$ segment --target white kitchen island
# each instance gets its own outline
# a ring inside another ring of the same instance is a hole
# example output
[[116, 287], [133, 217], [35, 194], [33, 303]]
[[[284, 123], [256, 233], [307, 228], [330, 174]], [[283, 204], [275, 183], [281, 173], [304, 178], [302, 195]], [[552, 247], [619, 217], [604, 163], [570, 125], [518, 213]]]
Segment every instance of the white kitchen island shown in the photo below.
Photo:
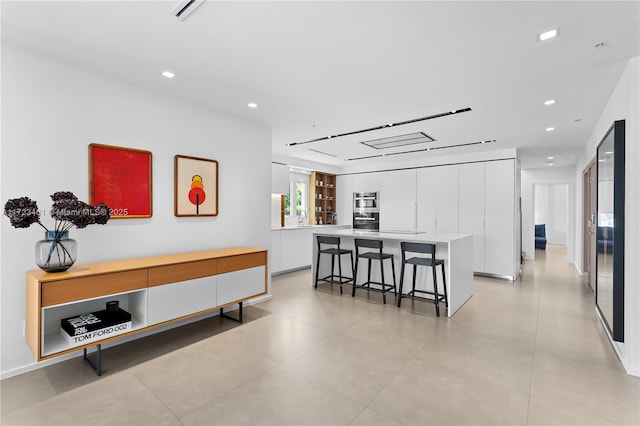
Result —
[[[411, 231], [405, 231], [393, 230], [377, 232], [360, 231], [352, 229], [335, 229], [333, 230], [314, 230], [313, 246], [312, 285], [315, 277], [316, 262], [318, 251], [316, 235], [322, 235], [340, 237], [341, 241], [341, 248], [353, 250], [354, 260], [356, 263], [354, 239], [358, 238], [383, 240], [383, 252], [394, 254], [396, 280], [399, 290], [402, 257], [400, 245], [401, 241], [431, 243], [436, 245], [436, 258], [445, 260], [445, 265], [448, 299], [449, 303], [447, 316], [451, 317], [472, 295], [473, 273], [473, 236], [469, 234], [458, 234], [442, 233], [434, 234]], [[432, 291], [433, 287], [430, 268], [418, 267], [418, 273], [415, 288]], [[331, 265], [330, 256], [323, 255], [320, 262], [319, 277], [330, 275]], [[412, 280], [412, 268], [409, 264], [405, 269], [404, 284], [405, 293], [410, 289]], [[361, 285], [366, 279], [366, 260], [362, 260], [358, 273], [357, 282]], [[348, 255], [342, 255], [342, 262], [343, 275], [350, 276], [350, 260]], [[372, 265], [372, 281], [380, 281], [380, 269], [375, 260]], [[385, 283], [392, 283], [391, 270], [387, 263], [385, 267]], [[441, 289], [442, 281], [438, 267], [438, 284]], [[351, 282], [345, 288], [345, 294], [350, 294]], [[334, 272], [338, 274], [337, 261]]]

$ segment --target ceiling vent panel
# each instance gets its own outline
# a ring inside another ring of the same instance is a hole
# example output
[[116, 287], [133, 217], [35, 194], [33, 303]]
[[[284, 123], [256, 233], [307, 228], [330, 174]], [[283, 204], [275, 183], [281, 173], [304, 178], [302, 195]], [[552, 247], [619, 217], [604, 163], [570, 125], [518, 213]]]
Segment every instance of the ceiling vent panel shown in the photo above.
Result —
[[177, 5], [171, 10], [171, 14], [177, 19], [181, 21], [185, 19], [197, 9], [205, 0], [182, 0], [177, 3]]
[[408, 134], [389, 137], [381, 138], [362, 142], [360, 143], [378, 150], [383, 149], [395, 148], [423, 143], [434, 142], [435, 139], [423, 132], [417, 132]]

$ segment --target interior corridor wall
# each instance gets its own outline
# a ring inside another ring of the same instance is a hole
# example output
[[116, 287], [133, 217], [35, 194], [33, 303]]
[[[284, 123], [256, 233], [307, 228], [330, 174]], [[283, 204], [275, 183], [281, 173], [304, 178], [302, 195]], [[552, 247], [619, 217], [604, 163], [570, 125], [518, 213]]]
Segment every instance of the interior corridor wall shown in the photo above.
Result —
[[[629, 374], [640, 376], [640, 261], [640, 223], [640, 166], [640, 108], [640, 56], [630, 59], [597, 123], [575, 168], [574, 183], [582, 188], [583, 171], [595, 156], [597, 145], [615, 120], [625, 119], [625, 127], [625, 265], [624, 269], [625, 283], [625, 325], [624, 342], [612, 342], [624, 367]], [[575, 213], [574, 218], [576, 246], [581, 248], [583, 241], [581, 229], [582, 223], [582, 211], [580, 207]], [[576, 205], [582, 206], [582, 189], [576, 192]], [[577, 257], [577, 266], [582, 270], [582, 255]]]
[[[27, 196], [37, 201], [39, 208], [48, 211], [51, 205], [50, 194], [60, 190], [73, 191], [81, 200], [88, 201], [88, 143], [99, 143], [152, 151], [153, 181], [153, 214], [152, 218], [112, 220], [104, 226], [93, 225], [84, 229], [71, 231], [71, 237], [78, 241], [78, 264], [236, 246], [250, 246], [268, 249], [270, 244], [271, 129], [193, 104], [160, 95], [137, 87], [2, 45], [1, 200]], [[33, 252], [36, 241], [43, 238], [43, 230], [35, 225], [27, 229], [13, 229], [6, 217], [1, 219], [1, 271], [0, 292], [1, 314], [1, 375], [36, 367], [35, 361], [23, 337], [23, 324], [25, 317], [25, 270], [36, 269]], [[174, 158], [177, 154], [213, 159], [219, 162], [219, 213], [218, 217], [176, 218], [173, 211]], [[42, 220], [50, 226], [54, 223], [49, 216]]]
[[568, 184], [536, 184], [534, 196], [535, 200], [535, 224], [545, 224], [547, 242], [553, 244], [566, 244], [567, 240], [568, 216]]

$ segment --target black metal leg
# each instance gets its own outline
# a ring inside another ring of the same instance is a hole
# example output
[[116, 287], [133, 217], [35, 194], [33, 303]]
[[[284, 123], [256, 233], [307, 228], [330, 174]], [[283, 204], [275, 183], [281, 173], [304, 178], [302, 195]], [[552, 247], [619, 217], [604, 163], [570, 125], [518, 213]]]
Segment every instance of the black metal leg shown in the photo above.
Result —
[[354, 253], [350, 252], [351, 269], [352, 273], [352, 282], [355, 283], [355, 279], [356, 277], [354, 263], [353, 254]]
[[397, 296], [397, 307], [400, 308], [401, 306], [402, 297], [403, 293], [403, 282], [405, 265], [406, 264], [402, 263], [401, 268], [400, 283], [399, 288], [399, 292]]
[[368, 270], [367, 287], [367, 292], [369, 293], [370, 284], [371, 280], [371, 259], [367, 259], [368, 265]]
[[220, 316], [234, 321], [242, 323], [243, 321], [243, 301], [239, 302], [238, 318], [235, 318], [228, 315], [223, 312], [223, 308], [220, 308]]
[[355, 297], [356, 285], [357, 272], [358, 270], [359, 258], [356, 258], [356, 260], [353, 278], [352, 293], [352, 297]]
[[397, 298], [398, 294], [396, 284], [394, 259], [392, 256], [391, 260], [392, 272], [393, 286], [394, 294]]
[[321, 254], [319, 249], [318, 252], [316, 265], [316, 269], [314, 286], [317, 290], [319, 274], [320, 256]]
[[415, 296], [416, 284], [417, 269], [417, 265], [414, 264], [412, 270], [413, 268], [412, 286], [412, 296]]
[[380, 261], [381, 279], [381, 283], [383, 298], [383, 304], [386, 304], [386, 299], [385, 280], [384, 269], [383, 264], [385, 259], [381, 257], [379, 261]]
[[342, 286], [343, 278], [341, 264], [341, 256], [339, 253], [338, 258], [339, 275], [340, 287], [340, 292], [341, 296], [343, 294], [343, 290]]
[[98, 377], [99, 376], [101, 375], [101, 344], [99, 344], [95, 347], [97, 348], [96, 355], [96, 364], [92, 363], [92, 361], [88, 358], [87, 353], [87, 348], [84, 348], [83, 357], [83, 358], [92, 368]]
[[448, 298], [446, 282], [445, 270], [445, 266], [443, 262], [442, 265], [442, 272], [443, 282], [445, 301], [445, 305], [448, 309]]
[[436, 311], [436, 316], [440, 317], [439, 306], [439, 302], [438, 293], [437, 282], [436, 265], [432, 265], [433, 285], [435, 298], [434, 296], [434, 299]]
[[330, 278], [331, 286], [333, 289], [333, 284], [335, 280], [334, 265], [335, 267], [335, 256], [333, 253], [331, 256], [331, 273]]

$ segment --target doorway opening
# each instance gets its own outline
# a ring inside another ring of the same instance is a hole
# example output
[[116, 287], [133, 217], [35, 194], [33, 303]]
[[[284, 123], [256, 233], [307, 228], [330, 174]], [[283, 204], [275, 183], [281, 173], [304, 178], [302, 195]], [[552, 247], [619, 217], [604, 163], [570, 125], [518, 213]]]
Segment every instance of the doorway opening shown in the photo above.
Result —
[[568, 241], [569, 219], [569, 212], [568, 197], [569, 191], [568, 184], [534, 184], [534, 218], [536, 229], [535, 241], [536, 253], [536, 258], [539, 255], [547, 257], [551, 255], [558, 255], [567, 257], [567, 250], [548, 250], [546, 246], [567, 246]]

